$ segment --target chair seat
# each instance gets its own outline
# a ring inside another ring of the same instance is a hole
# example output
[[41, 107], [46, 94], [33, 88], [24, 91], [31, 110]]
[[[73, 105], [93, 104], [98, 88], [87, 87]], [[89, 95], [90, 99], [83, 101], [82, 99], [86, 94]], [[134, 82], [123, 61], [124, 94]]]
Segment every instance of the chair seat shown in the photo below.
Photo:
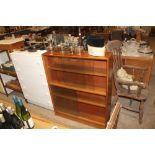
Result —
[[119, 96], [131, 98], [133, 98], [140, 101], [145, 101], [147, 99], [148, 93], [149, 92], [148, 89], [142, 89], [141, 93], [138, 97], [137, 95], [137, 91], [135, 90], [131, 90], [129, 94], [128, 91], [128, 89], [126, 89], [122, 87], [121, 90], [119, 90], [117, 91], [118, 95]]

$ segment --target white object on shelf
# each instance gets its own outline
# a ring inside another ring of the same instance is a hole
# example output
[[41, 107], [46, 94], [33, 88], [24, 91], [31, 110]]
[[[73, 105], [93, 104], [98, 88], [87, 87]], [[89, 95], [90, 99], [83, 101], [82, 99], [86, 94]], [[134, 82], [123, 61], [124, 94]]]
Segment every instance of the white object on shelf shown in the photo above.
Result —
[[33, 52], [31, 53], [27, 51], [16, 51], [12, 53], [11, 52], [11, 56], [19, 81], [25, 97], [30, 103], [35, 104], [48, 109], [53, 110], [53, 106], [50, 95], [46, 77], [43, 64], [42, 58], [42, 54], [47, 51], [43, 51]]
[[105, 46], [103, 47], [95, 47], [88, 45], [88, 51], [89, 55], [96, 56], [105, 56]]

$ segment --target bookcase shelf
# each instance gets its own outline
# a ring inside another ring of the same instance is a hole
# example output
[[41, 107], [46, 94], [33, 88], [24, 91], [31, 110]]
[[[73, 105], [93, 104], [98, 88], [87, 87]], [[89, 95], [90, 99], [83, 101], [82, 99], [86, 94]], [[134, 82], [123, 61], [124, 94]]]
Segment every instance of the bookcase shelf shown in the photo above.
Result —
[[105, 107], [107, 105], [96, 103], [95, 101], [91, 101], [86, 99], [82, 99], [72, 96], [67, 95], [69, 96], [65, 95], [59, 94], [52, 94], [58, 97], [70, 100], [75, 101], [76, 101], [88, 104], [97, 106], [101, 107]]
[[96, 87], [87, 86], [76, 84], [71, 83], [59, 82], [50, 82], [49, 84], [51, 85], [60, 87], [65, 88], [71, 89], [79, 91], [86, 92], [94, 94], [102, 95], [105, 96], [106, 94], [106, 90], [103, 88], [96, 88], [98, 87], [94, 88]]
[[104, 73], [100, 73], [89, 71], [76, 70], [64, 68], [50, 67], [51, 66], [47, 67], [52, 70], [61, 71], [67, 72], [80, 74], [93, 75], [106, 77], [107, 75]]

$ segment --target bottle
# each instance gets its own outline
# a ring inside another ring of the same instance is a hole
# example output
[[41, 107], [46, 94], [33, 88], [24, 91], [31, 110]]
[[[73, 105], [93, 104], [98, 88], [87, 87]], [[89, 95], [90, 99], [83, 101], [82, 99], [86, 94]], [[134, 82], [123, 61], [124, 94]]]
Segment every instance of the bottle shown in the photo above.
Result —
[[13, 98], [12, 98], [15, 105], [15, 108], [17, 116], [22, 120], [21, 113], [21, 106], [20, 108], [19, 102], [17, 96], [13, 96]]
[[79, 35], [79, 38], [78, 43], [79, 41], [79, 46], [82, 46], [83, 40], [82, 42], [81, 30], [79, 26], [79, 33], [78, 31]]
[[7, 122], [6, 121], [3, 115], [4, 114], [0, 114], [0, 120], [1, 124], [0, 122], [1, 126], [1, 129], [13, 129], [12, 125]]
[[12, 125], [14, 128], [15, 129], [21, 129], [25, 126], [24, 125], [23, 123], [13, 111], [11, 108], [12, 107], [7, 107], [7, 109], [6, 109], [9, 114], [10, 114], [11, 118]]
[[[0, 119], [0, 129], [3, 129], [3, 124], [1, 120], [1, 117]], [[2, 110], [0, 108], [0, 117], [2, 114]]]
[[1, 118], [0, 120], [0, 129], [3, 129], [3, 123], [1, 122]]
[[21, 108], [21, 117], [26, 129], [30, 129], [34, 128], [34, 123], [30, 114], [28, 110], [27, 111], [27, 107], [26, 109], [21, 99], [19, 99], [19, 104]]
[[72, 44], [72, 38], [71, 34], [68, 34], [68, 43], [70, 47]]
[[57, 36], [55, 31], [52, 31], [52, 44], [54, 47], [57, 46]]
[[[2, 112], [1, 112], [4, 117], [5, 121], [10, 125], [11, 128], [12, 125], [12, 120], [11, 115], [6, 111], [6, 107], [2, 104], [4, 103], [0, 103], [0, 108]], [[13, 128], [13, 127], [12, 126], [12, 128]]]
[[87, 36], [84, 36], [83, 39], [83, 48], [86, 52], [88, 50], [87, 45]]
[[43, 38], [43, 44], [41, 48], [39, 49], [41, 50], [45, 50], [47, 48], [45, 43], [46, 41], [47, 40]]
[[0, 114], [2, 114], [2, 111], [0, 107]]
[[5, 120], [3, 114], [0, 113], [0, 129], [4, 129], [4, 124]]
[[136, 41], [139, 42], [141, 41], [141, 33], [142, 32], [138, 31], [136, 33]]

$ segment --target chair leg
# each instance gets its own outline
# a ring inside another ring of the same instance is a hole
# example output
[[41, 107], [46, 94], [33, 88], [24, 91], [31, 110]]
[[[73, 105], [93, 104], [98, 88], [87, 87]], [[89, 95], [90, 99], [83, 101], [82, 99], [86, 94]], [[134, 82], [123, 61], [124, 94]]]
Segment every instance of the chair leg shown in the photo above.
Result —
[[113, 104], [115, 106], [119, 98], [119, 96], [117, 95], [115, 96], [114, 97], [114, 98], [112, 102], [112, 106]]
[[130, 101], [129, 105], [131, 106], [132, 105], [132, 101], [134, 100], [130, 99]]
[[144, 101], [140, 102], [139, 111], [139, 122], [141, 125], [143, 116], [144, 110], [144, 102], [142, 102]]

